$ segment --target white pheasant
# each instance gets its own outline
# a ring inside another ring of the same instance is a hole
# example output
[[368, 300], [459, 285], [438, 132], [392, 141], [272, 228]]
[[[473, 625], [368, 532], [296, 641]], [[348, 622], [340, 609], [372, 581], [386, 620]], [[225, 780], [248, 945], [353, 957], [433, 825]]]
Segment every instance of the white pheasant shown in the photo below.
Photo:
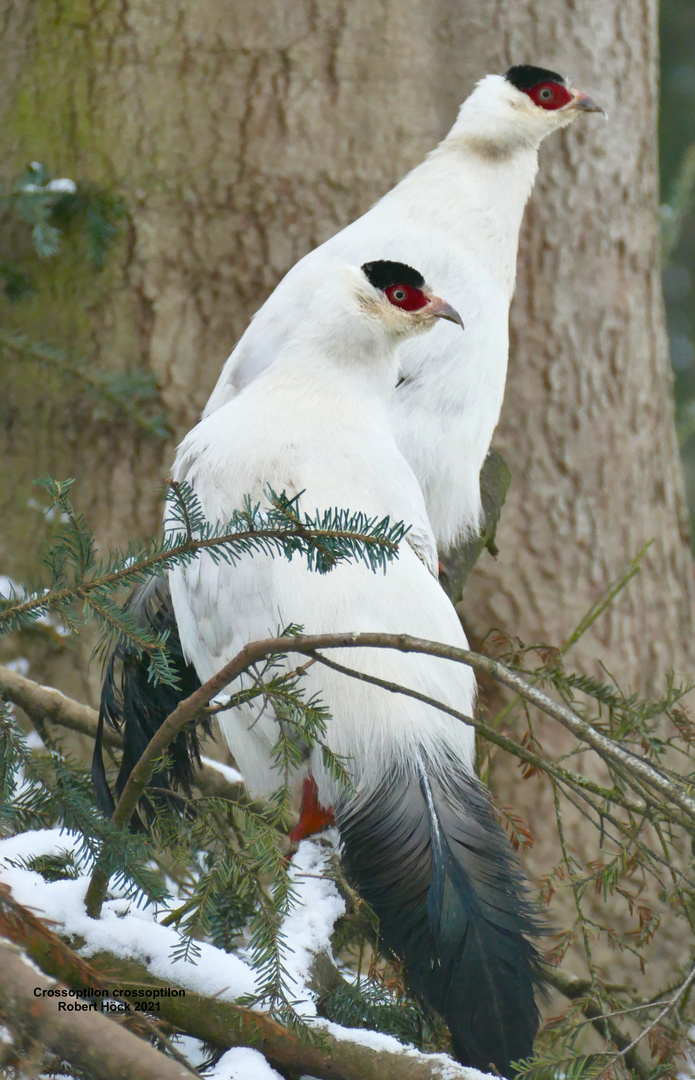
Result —
[[[413, 528], [385, 575], [360, 564], [340, 565], [324, 577], [308, 571], [304, 562], [256, 554], [233, 567], [202, 553], [195, 562], [170, 570], [170, 590], [184, 654], [203, 681], [214, 674], [248, 642], [271, 635], [278, 625], [299, 621], [308, 633], [362, 630], [402, 633], [467, 646], [455, 609], [438, 584], [436, 548], [418, 482], [396, 444], [390, 412], [399, 343], [431, 328], [438, 319], [461, 322], [453, 308], [430, 292], [420, 274], [404, 264], [380, 260], [355, 268], [334, 265], [305, 303], [297, 328], [266, 370], [196, 426], [179, 446], [173, 477], [191, 485], [210, 521], [227, 520], [246, 495], [261, 502], [267, 484], [320, 509], [338, 506], [407, 522]], [[329, 748], [347, 761], [357, 793], [336, 784], [317, 746], [294, 776], [297, 788], [311, 769], [323, 807], [333, 804], [348, 872], [378, 914], [384, 941], [404, 961], [415, 992], [447, 1018], [458, 1058], [470, 1065], [508, 1075], [511, 1062], [530, 1053], [539, 1018], [533, 998], [539, 963], [527, 936], [536, 930], [518, 866], [474, 773], [474, 730], [439, 710], [316, 664], [306, 675], [308, 692], [318, 692], [331, 714], [325, 738]], [[471, 670], [438, 658], [386, 650], [348, 650], [330, 655], [351, 668], [415, 689], [470, 715], [476, 693]], [[271, 752], [278, 736], [277, 720], [269, 705], [221, 712], [220, 725], [253, 796], [267, 795], [282, 782]], [[444, 345], [462, 333], [442, 324]], [[292, 669], [302, 659], [288, 656]]]

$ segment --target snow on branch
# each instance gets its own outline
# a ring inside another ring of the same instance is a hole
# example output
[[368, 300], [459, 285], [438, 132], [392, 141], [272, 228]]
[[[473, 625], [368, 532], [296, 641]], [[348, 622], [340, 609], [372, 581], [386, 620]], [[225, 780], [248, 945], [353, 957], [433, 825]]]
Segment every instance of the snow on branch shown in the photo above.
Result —
[[[240, 958], [203, 943], [198, 964], [174, 961], [171, 954], [177, 938], [176, 931], [161, 924], [152, 909], [140, 909], [124, 898], [106, 902], [100, 920], [90, 919], [83, 904], [87, 878], [49, 882], [23, 864], [29, 859], [62, 851], [71, 839], [58, 830], [47, 830], [0, 840], [3, 877], [12, 890], [13, 904], [31, 906], [33, 918], [49, 919], [62, 936], [81, 940], [80, 967], [71, 962], [70, 950], [48, 949], [37, 930], [22, 941], [29, 954], [57, 979], [76, 988], [84, 985], [85, 967], [110, 984], [154, 989], [185, 988], [185, 997], [162, 993], [158, 1015], [177, 1029], [217, 1047], [246, 1046], [257, 1048], [274, 1067], [301, 1072], [325, 1080], [478, 1080], [483, 1074], [458, 1065], [444, 1054], [424, 1054], [385, 1034], [348, 1028], [319, 1019], [309, 1029], [301, 1025], [291, 1030], [263, 1012], [237, 1004], [237, 999], [253, 991], [257, 973]], [[332, 882], [320, 876], [331, 853], [324, 840], [303, 842], [291, 872], [299, 886], [300, 902], [283, 926], [294, 954], [289, 960], [293, 988], [304, 1003], [307, 1017], [314, 1011], [307, 982], [311, 977], [314, 956], [329, 948], [334, 923], [345, 907]], [[151, 1067], [148, 1075], [170, 1076]], [[39, 975], [31, 976], [32, 986], [39, 985]], [[0, 928], [7, 930], [0, 913]]]

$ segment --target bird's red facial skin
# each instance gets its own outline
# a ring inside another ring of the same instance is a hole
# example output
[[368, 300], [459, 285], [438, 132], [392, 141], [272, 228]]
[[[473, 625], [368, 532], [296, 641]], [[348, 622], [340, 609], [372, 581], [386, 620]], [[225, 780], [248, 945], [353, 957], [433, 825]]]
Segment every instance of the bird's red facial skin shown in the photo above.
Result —
[[404, 310], [410, 311], [422, 309], [428, 302], [428, 298], [418, 289], [405, 284], [396, 284], [386, 288], [384, 291], [391, 304]]
[[546, 81], [538, 84], [526, 91], [528, 95], [534, 102], [538, 106], [547, 110], [556, 110], [567, 104], [572, 100], [572, 96], [566, 88], [555, 82]]

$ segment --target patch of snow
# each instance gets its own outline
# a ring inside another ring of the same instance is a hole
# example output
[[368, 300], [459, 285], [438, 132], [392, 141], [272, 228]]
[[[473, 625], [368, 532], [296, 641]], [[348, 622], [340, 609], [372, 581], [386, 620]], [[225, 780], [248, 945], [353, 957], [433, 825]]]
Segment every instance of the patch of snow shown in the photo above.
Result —
[[209, 1052], [205, 1051], [203, 1042], [195, 1037], [187, 1035], [179, 1035], [172, 1040], [176, 1048], [195, 1069], [208, 1060], [210, 1056]]
[[[145, 964], [153, 975], [185, 989], [225, 1000], [233, 1000], [253, 992], [255, 983], [254, 971], [242, 959], [199, 941], [201, 953], [196, 965], [171, 959], [171, 953], [180, 940], [176, 930], [158, 924], [153, 908], [137, 908], [132, 901], [122, 897], [105, 902], [100, 920], [93, 920], [85, 913], [84, 898], [88, 885], [88, 876], [46, 883], [39, 873], [7, 865], [3, 860], [55, 854], [68, 848], [77, 856], [79, 838], [74, 834], [54, 829], [28, 832], [0, 841], [0, 877], [11, 889], [16, 900], [55, 922], [64, 934], [83, 938], [85, 943], [80, 952], [85, 958], [104, 950], [124, 959], [135, 959]], [[163, 905], [159, 905], [160, 910], [169, 910]]]
[[234, 1047], [225, 1053], [211, 1072], [205, 1074], [207, 1080], [282, 1080], [279, 1073], [272, 1068], [260, 1052], [254, 1049], [245, 1047]]
[[72, 179], [66, 178], [58, 178], [50, 181], [46, 186], [46, 190], [53, 192], [75, 194], [77, 190], [77, 185]]
[[402, 1043], [393, 1036], [368, 1029], [348, 1028], [329, 1021], [318, 1020], [315, 1025], [342, 1042], [348, 1041], [371, 1048], [376, 1051], [399, 1054], [409, 1058], [420, 1058], [431, 1066], [438, 1066], [437, 1080], [489, 1080], [493, 1074], [485, 1074], [474, 1068], [461, 1065], [445, 1054], [425, 1054], [411, 1045]]
[[244, 783], [243, 777], [239, 771], [233, 768], [211, 758], [201, 755], [201, 763], [221, 773], [229, 784], [233, 784]]
[[4, 666], [10, 670], [26, 677], [28, 674], [30, 667], [29, 659], [22, 657], [6, 662]]
[[58, 694], [63, 697], [68, 701], [72, 700], [64, 692], [57, 688], [46, 684], [41, 684], [41, 689], [42, 689]]
[[46, 979], [50, 985], [57, 985], [57, 980], [44, 972], [25, 952], [21, 952], [19, 958], [32, 972]]
[[45, 745], [39, 734], [35, 730], [31, 730], [26, 735], [24, 740], [27, 747], [32, 750], [41, 750], [45, 749]]
[[292, 909], [283, 921], [281, 931], [285, 941], [284, 960], [290, 997], [299, 1015], [305, 1018], [316, 1017], [316, 1008], [312, 993], [307, 986], [311, 973], [311, 967], [315, 954], [326, 952], [331, 956], [331, 937], [335, 923], [345, 912], [346, 906], [333, 881], [321, 875], [330, 868], [330, 860], [339, 843], [337, 829], [322, 834], [321, 840], [303, 840], [291, 862], [289, 874], [296, 900]]

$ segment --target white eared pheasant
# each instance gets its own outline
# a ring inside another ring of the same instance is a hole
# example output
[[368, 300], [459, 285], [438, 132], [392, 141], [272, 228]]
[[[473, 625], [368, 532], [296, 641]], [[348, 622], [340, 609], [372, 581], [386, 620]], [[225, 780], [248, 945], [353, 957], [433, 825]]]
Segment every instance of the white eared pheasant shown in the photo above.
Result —
[[[346, 629], [410, 634], [467, 647], [455, 610], [438, 584], [436, 547], [418, 481], [395, 443], [390, 405], [397, 368], [396, 346], [439, 323], [444, 345], [463, 334], [439, 321], [461, 322], [453, 308], [431, 293], [417, 270], [393, 261], [372, 261], [359, 268], [333, 265], [304, 308], [301, 323], [267, 369], [195, 427], [180, 445], [172, 475], [192, 486], [209, 521], [226, 521], [247, 495], [261, 504], [268, 485], [293, 497], [303, 490], [302, 503], [312, 509], [339, 506], [405, 522], [413, 527], [385, 575], [360, 564], [340, 564], [325, 576], [309, 572], [303, 560], [257, 555], [232, 566], [202, 553], [193, 563], [170, 570], [169, 583], [183, 651], [203, 682], [214, 674], [247, 643], [266, 636], [272, 627], [299, 621], [308, 633], [328, 633]], [[318, 693], [330, 712], [325, 741], [347, 763], [356, 791], [341, 788], [325, 767], [318, 747], [293, 777], [298, 789], [311, 769], [321, 806], [333, 806], [349, 875], [379, 916], [383, 941], [403, 961], [416, 993], [445, 1017], [452, 1032], [455, 1053], [465, 1064], [509, 1074], [511, 1062], [530, 1053], [538, 1019], [534, 996], [539, 960], [527, 937], [536, 929], [516, 860], [474, 774], [473, 728], [431, 707], [316, 664], [306, 673], [307, 693]], [[331, 652], [331, 659], [383, 679], [414, 688], [470, 715], [476, 693], [472, 670], [434, 657], [364, 649]], [[278, 736], [277, 720], [269, 703], [259, 712], [255, 705], [219, 713], [220, 725], [253, 797], [268, 795], [283, 782], [271, 752]], [[294, 669], [303, 658], [289, 655], [285, 665]]]

